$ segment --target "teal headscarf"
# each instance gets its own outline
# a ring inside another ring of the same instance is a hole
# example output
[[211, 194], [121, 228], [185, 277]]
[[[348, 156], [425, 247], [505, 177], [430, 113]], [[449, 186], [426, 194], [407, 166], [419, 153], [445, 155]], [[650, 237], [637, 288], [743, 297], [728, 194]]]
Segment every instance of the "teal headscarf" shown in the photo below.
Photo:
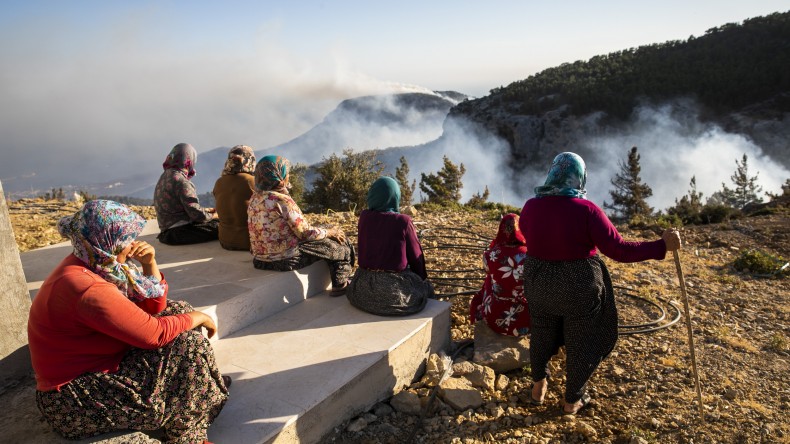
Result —
[[584, 199], [586, 194], [585, 188], [587, 175], [584, 160], [577, 154], [570, 152], [564, 152], [557, 155], [553, 161], [544, 184], [535, 188], [536, 197], [553, 196], [564, 196], [580, 198]]
[[272, 155], [268, 155], [259, 160], [255, 168], [254, 174], [255, 186], [258, 191], [277, 191], [283, 193], [287, 193], [287, 185], [289, 176], [290, 162], [284, 157]]
[[369, 210], [380, 212], [391, 212], [398, 213], [399, 210], [401, 194], [399, 186], [396, 180], [388, 176], [384, 176], [377, 179], [371, 186], [367, 195], [367, 204]]

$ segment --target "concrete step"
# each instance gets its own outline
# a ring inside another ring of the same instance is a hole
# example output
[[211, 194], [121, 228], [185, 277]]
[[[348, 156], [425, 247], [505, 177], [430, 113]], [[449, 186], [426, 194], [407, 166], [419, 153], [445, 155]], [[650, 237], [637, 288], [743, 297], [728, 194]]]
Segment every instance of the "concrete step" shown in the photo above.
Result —
[[[209, 439], [220, 444], [253, 443], [315, 442], [331, 429], [398, 391], [420, 373], [428, 354], [446, 348], [450, 339], [449, 303], [430, 300], [423, 312], [407, 317], [379, 317], [357, 310], [343, 297], [332, 297], [325, 291], [330, 285], [327, 265], [322, 261], [297, 272], [270, 272], [253, 269], [250, 253], [223, 250], [217, 242], [174, 247], [161, 244], [154, 238], [158, 232], [155, 221], [150, 221], [141, 237], [156, 247], [158, 262], [169, 283], [171, 299], [184, 300], [215, 317], [219, 331], [212, 341], [221, 371], [233, 378], [230, 401], [209, 431]], [[70, 243], [64, 243], [24, 253], [20, 256], [32, 298], [48, 274], [71, 250]], [[146, 442], [146, 434], [120, 432], [77, 442], [114, 444], [125, 442]], [[45, 424], [32, 424], [29, 442], [61, 442]]]
[[[155, 238], [159, 231], [155, 219], [148, 222], [140, 238], [152, 244], [156, 248], [157, 262], [169, 285], [169, 299], [187, 301], [197, 309], [213, 316], [218, 327], [218, 334], [211, 340], [214, 341], [279, 312], [327, 289], [331, 284], [326, 263], [321, 261], [303, 269], [292, 272], [281, 272], [258, 270], [252, 266], [252, 256], [249, 252], [224, 250], [217, 242], [180, 246], [170, 246], [159, 243]], [[64, 242], [54, 245], [23, 253], [21, 257], [30, 293], [34, 297], [44, 280], [56, 265], [72, 251], [71, 243]]]
[[232, 444], [315, 442], [334, 427], [362, 412], [409, 384], [421, 371], [429, 353], [445, 349], [449, 342], [450, 317], [448, 303], [431, 300], [422, 312], [408, 317], [396, 318], [375, 316], [356, 309], [344, 297], [336, 298], [324, 293], [224, 338], [214, 346], [221, 371], [233, 378], [230, 400], [209, 431], [209, 440], [217, 443]]

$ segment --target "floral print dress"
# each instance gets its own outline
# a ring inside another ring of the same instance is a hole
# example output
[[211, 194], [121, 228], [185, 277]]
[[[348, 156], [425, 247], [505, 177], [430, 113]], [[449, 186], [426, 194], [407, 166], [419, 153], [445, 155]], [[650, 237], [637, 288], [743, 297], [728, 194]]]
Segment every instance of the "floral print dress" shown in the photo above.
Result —
[[471, 322], [483, 320], [494, 331], [503, 335], [522, 336], [528, 333], [531, 323], [530, 314], [523, 287], [523, 269], [527, 250], [521, 233], [518, 229], [518, 215], [510, 214], [503, 217], [497, 237], [485, 251], [483, 255], [483, 261], [486, 275], [482, 289], [474, 296], [470, 305]]
[[251, 252], [258, 261], [271, 262], [294, 257], [299, 254], [298, 244], [307, 241], [325, 239], [327, 234], [325, 229], [311, 226], [304, 216], [296, 203], [289, 195], [272, 191], [253, 193], [248, 209], [248, 227], [250, 234]]

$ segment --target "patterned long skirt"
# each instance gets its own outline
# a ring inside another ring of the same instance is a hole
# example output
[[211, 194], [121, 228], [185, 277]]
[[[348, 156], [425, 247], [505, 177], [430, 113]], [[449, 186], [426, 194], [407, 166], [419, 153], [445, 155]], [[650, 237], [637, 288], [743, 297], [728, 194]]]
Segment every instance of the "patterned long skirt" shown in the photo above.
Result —
[[[52, 427], [66, 439], [81, 439], [117, 430], [156, 430], [163, 427], [167, 443], [202, 443], [206, 438], [207, 429], [222, 409], [228, 398], [228, 392], [215, 361], [213, 350], [207, 339], [199, 331], [191, 330], [180, 334], [170, 343], [161, 348], [152, 350], [132, 349], [124, 357], [116, 373], [85, 373], [62, 387], [59, 391], [36, 392], [38, 408]], [[187, 302], [169, 301], [166, 309], [157, 316], [169, 315], [194, 311]]]
[[548, 363], [551, 357], [556, 354], [563, 344], [566, 348], [566, 379], [565, 401], [574, 404], [584, 395], [587, 382], [599, 364], [614, 348], [618, 337], [617, 326], [617, 310], [610, 276], [604, 262], [598, 257], [572, 261], [544, 261], [527, 256], [524, 265], [524, 289], [528, 302], [532, 319], [530, 343], [530, 356], [533, 379], [537, 381], [549, 376]]
[[297, 255], [291, 258], [268, 262], [253, 259], [254, 268], [265, 270], [282, 271], [291, 271], [301, 269], [321, 260], [326, 260], [329, 268], [333, 288], [341, 288], [349, 281], [355, 262], [355, 250], [353, 246], [348, 240], [342, 244], [332, 239], [327, 238], [319, 240], [310, 241], [299, 244]]
[[428, 298], [434, 297], [434, 290], [432, 284], [428, 281], [422, 279], [412, 271], [407, 269], [401, 272], [374, 271], [358, 268], [346, 292], [346, 296], [352, 305], [359, 309], [373, 314], [385, 316], [404, 316], [419, 312], [425, 307]]

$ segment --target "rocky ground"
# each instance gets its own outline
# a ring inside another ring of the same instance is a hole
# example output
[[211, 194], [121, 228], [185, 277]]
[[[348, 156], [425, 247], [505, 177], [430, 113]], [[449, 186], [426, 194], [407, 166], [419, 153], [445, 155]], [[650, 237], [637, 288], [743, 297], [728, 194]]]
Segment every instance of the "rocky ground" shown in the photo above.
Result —
[[[680, 256], [688, 290], [704, 417], [699, 415], [688, 344], [689, 338], [684, 320], [651, 333], [623, 335], [611, 356], [603, 362], [589, 384], [593, 402], [577, 416], [562, 416], [559, 405], [563, 383], [563, 356], [555, 356], [553, 378], [545, 405], [529, 405], [529, 366], [495, 375], [492, 369], [470, 363], [472, 346], [458, 352], [450, 379], [442, 383], [443, 390], [433, 390], [443, 367], [437, 358], [429, 363], [429, 373], [396, 396], [337, 428], [322, 443], [582, 443], [790, 443], [790, 304], [790, 280], [787, 273], [767, 278], [733, 268], [733, 261], [745, 252], [755, 248], [787, 261], [790, 256], [790, 213], [784, 208], [769, 215], [745, 218], [715, 225], [685, 227], [682, 231], [685, 244]], [[461, 285], [479, 287], [480, 247], [496, 230], [496, 215], [482, 212], [442, 211], [416, 214], [417, 229], [429, 229], [423, 241], [432, 278], [469, 276]], [[646, 300], [667, 307], [670, 300], [683, 307], [674, 262], [670, 255], [666, 260], [624, 265], [607, 259], [618, 293], [621, 324], [638, 324], [657, 316]], [[12, 222], [21, 251], [62, 241], [54, 227], [54, 220], [77, 209], [47, 201], [9, 202]], [[467, 319], [469, 294], [444, 297], [453, 303], [452, 334], [455, 349], [475, 334]], [[346, 212], [307, 216], [314, 223], [341, 223], [349, 234], [355, 231], [356, 218]], [[16, 405], [32, 388], [24, 385], [3, 394], [4, 406]], [[5, 408], [0, 423], [8, 438], [22, 420]], [[656, 238], [655, 232], [621, 229], [623, 236], [632, 240]], [[464, 287], [438, 286], [440, 293], [463, 293]], [[456, 234], [447, 239], [441, 227], [456, 227]], [[34, 409], [20, 408], [19, 415], [35, 415]], [[150, 208], [137, 209], [151, 218]], [[465, 392], [463, 401], [450, 395]], [[436, 279], [438, 285], [458, 282]]]

